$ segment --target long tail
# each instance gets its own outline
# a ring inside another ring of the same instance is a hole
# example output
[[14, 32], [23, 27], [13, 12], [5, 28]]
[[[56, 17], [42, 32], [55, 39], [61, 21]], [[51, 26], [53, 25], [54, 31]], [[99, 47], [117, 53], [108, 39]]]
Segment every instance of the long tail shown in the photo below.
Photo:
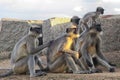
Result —
[[[9, 76], [13, 74], [13, 70], [12, 69], [8, 69], [8, 72], [4, 73], [5, 74], [0, 74], [0, 78], [3, 77]], [[7, 69], [6, 68], [6, 70], [7, 70]]]

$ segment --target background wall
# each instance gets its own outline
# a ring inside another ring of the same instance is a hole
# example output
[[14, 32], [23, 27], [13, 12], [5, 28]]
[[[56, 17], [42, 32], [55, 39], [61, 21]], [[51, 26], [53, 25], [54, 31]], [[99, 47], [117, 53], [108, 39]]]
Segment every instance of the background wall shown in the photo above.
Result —
[[[43, 21], [39, 20], [22, 20], [14, 19], [10, 19], [6, 18], [8, 19], [1, 19], [0, 23], [1, 27], [0, 38], [0, 51], [11, 51], [13, 48], [15, 44], [20, 38], [26, 34], [27, 34], [29, 27], [30, 27], [27, 22], [28, 21], [37, 25], [41, 24], [42, 22], [43, 26], [43, 41], [44, 43], [57, 38], [58, 37], [62, 36], [63, 34], [64, 36], [65, 30], [66, 28], [70, 26], [69, 19], [65, 18], [53, 18], [46, 20]], [[102, 37], [103, 42], [102, 47], [101, 47], [104, 52], [115, 51], [120, 49], [120, 18], [115, 16], [116, 17], [112, 16], [111, 17], [102, 19], [101, 21], [103, 30], [104, 31], [104, 35]], [[55, 24], [53, 26], [53, 19], [55, 23], [59, 21], [59, 24], [55, 25]], [[52, 27], [51, 25], [52, 22]]]

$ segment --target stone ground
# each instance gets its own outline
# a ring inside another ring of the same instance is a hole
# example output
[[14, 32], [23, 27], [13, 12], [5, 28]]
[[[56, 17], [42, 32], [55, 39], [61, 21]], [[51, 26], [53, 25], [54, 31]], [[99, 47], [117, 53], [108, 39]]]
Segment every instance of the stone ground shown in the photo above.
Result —
[[[116, 51], [112, 52], [106, 53], [105, 54], [111, 62], [115, 63], [116, 64], [117, 64], [116, 72], [112, 73], [108, 72], [107, 69], [106, 69], [102, 67], [98, 67], [101, 68], [103, 71], [103, 73], [86, 74], [75, 74], [61, 73], [48, 73], [47, 76], [36, 77], [34, 78], [29, 78], [29, 75], [13, 75], [8, 77], [2, 78], [0, 78], [0, 80], [120, 80], [120, 61], [119, 63], [120, 59], [120, 51]], [[0, 60], [0, 68], [10, 68], [10, 60], [8, 59], [4, 59], [6, 60]], [[0, 73], [6, 72], [1, 70], [0, 69]]]

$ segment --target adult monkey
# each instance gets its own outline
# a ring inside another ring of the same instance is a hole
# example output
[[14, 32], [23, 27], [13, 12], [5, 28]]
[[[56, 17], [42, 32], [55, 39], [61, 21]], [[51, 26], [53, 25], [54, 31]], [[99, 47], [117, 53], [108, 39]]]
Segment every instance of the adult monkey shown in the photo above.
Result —
[[96, 24], [96, 19], [98, 19], [101, 14], [104, 14], [104, 9], [101, 7], [97, 7], [97, 8], [95, 12], [89, 12], [83, 16], [84, 17], [80, 20], [80, 24], [79, 25], [83, 31], [81, 34], [81, 37], [86, 31], [87, 33], [87, 31], [89, 28], [90, 27], [94, 24]]
[[[77, 28], [76, 33], [79, 34], [82, 32], [81, 29], [81, 27], [79, 27], [79, 23], [80, 19], [78, 16], [73, 16], [70, 21], [71, 23], [71, 27], [76, 26]], [[75, 51], [79, 51], [79, 39], [80, 41], [79, 37], [77, 38], [75, 38], [73, 42], [73, 44], [71, 48], [71, 49]], [[74, 58], [79, 67], [83, 70], [87, 70], [83, 67], [85, 67], [81, 60], [76, 58]], [[81, 54], [79, 53], [78, 55], [80, 59]], [[71, 69], [69, 69], [68, 72], [71, 72]], [[89, 71], [88, 73], [90, 73]]]
[[[79, 34], [79, 31], [82, 30], [78, 28], [80, 27], [78, 27], [80, 19], [78, 16], [74, 16], [70, 19], [72, 20], [70, 21], [72, 26], [75, 26], [79, 29], [76, 31], [77, 34]], [[74, 41], [73, 45], [72, 50], [78, 51], [78, 39], [77, 37]]]
[[43, 67], [37, 55], [38, 54], [34, 54], [37, 52], [48, 46], [48, 44], [43, 45], [37, 48], [38, 45], [37, 40], [38, 37], [41, 33], [40, 28], [37, 26], [33, 26], [35, 27], [31, 27], [28, 34], [26, 35], [16, 43], [16, 44], [11, 55], [12, 70], [11, 68], [10, 71], [8, 73], [2, 74], [1, 73], [0, 77], [4, 77], [10, 75], [14, 73], [17, 74], [21, 74], [25, 73], [29, 71], [30, 73], [30, 77], [40, 76], [42, 75], [46, 75], [46, 73], [41, 71], [37, 72], [35, 72], [35, 64], [36, 62], [41, 69], [43, 68]]
[[71, 22], [73, 26], [78, 26], [80, 18], [77, 16], [73, 16], [70, 21]]
[[88, 33], [87, 31], [83, 37], [82, 35], [82, 40], [80, 44], [80, 51], [82, 55], [82, 60], [83, 58], [84, 63], [87, 63], [88, 67], [91, 71], [92, 72], [99, 72], [99, 70], [95, 68], [94, 61], [97, 61], [97, 63], [101, 64], [108, 68], [108, 69], [110, 72], [114, 72], [115, 70], [115, 68], [109, 64], [108, 60], [105, 58], [100, 49], [100, 42], [101, 44], [100, 34], [98, 34], [102, 31], [101, 26], [100, 24], [96, 24], [92, 26], [91, 26], [89, 30], [88, 29]]
[[[88, 32], [90, 27], [98, 23], [96, 23], [96, 19], [98, 19], [101, 14], [104, 14], [104, 9], [101, 7], [97, 7], [95, 12], [89, 12], [86, 14], [84, 16], [81, 20], [80, 18], [80, 22], [78, 27], [79, 27], [83, 30], [82, 34], [80, 30], [79, 32], [81, 33], [80, 39], [78, 40], [81, 40], [82, 36], [83, 36]], [[117, 65], [113, 64], [106, 59], [103, 60], [107, 61], [111, 66], [115, 66]], [[101, 54], [101, 56], [102, 56], [102, 55]]]
[[69, 68], [73, 71], [72, 72], [76, 74], [81, 73], [86, 73], [88, 72], [81, 71], [79, 70], [75, 62], [76, 60], [73, 59], [76, 58], [74, 59], [79, 58], [79, 54], [78, 56], [79, 53], [77, 51], [71, 50], [71, 47], [73, 42], [75, 38], [79, 37], [80, 36], [76, 33], [77, 29], [76, 26], [74, 26], [70, 28], [67, 28], [66, 33], [67, 31], [67, 34], [53, 41], [50, 45], [48, 49], [47, 56], [47, 68], [49, 72], [62, 72], [66, 71], [67, 68]]

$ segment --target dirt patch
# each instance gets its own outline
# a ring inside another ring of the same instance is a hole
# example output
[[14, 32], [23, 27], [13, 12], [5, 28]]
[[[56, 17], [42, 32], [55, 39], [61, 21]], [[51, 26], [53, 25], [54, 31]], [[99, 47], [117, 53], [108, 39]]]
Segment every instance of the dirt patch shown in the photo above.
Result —
[[54, 74], [50, 73], [46, 76], [37, 77], [33, 78], [29, 78], [29, 76], [27, 75], [16, 75], [4, 78], [1, 78], [0, 80], [120, 80], [120, 73], [119, 72], [111, 73], [104, 72], [104, 73], [89, 74]]
[[[120, 51], [114, 51], [116, 52], [111, 52], [105, 53], [105, 56], [112, 62], [116, 64], [117, 64], [116, 72], [112, 73], [108, 72], [109, 71], [105, 68], [100, 66], [99, 69], [100, 67], [103, 71], [103, 73], [85, 74], [76, 74], [60, 73], [48, 73], [47, 76], [42, 76], [33, 78], [29, 78], [29, 75], [13, 75], [8, 77], [2, 78], [0, 78], [0, 80], [120, 80], [120, 61], [119, 63], [120, 59]], [[10, 60], [8, 59], [4, 59], [6, 60], [0, 60], [0, 68], [10, 68]], [[5, 72], [5, 70], [0, 70], [0, 74]], [[45, 57], [42, 57], [42, 58], [45, 63]]]

